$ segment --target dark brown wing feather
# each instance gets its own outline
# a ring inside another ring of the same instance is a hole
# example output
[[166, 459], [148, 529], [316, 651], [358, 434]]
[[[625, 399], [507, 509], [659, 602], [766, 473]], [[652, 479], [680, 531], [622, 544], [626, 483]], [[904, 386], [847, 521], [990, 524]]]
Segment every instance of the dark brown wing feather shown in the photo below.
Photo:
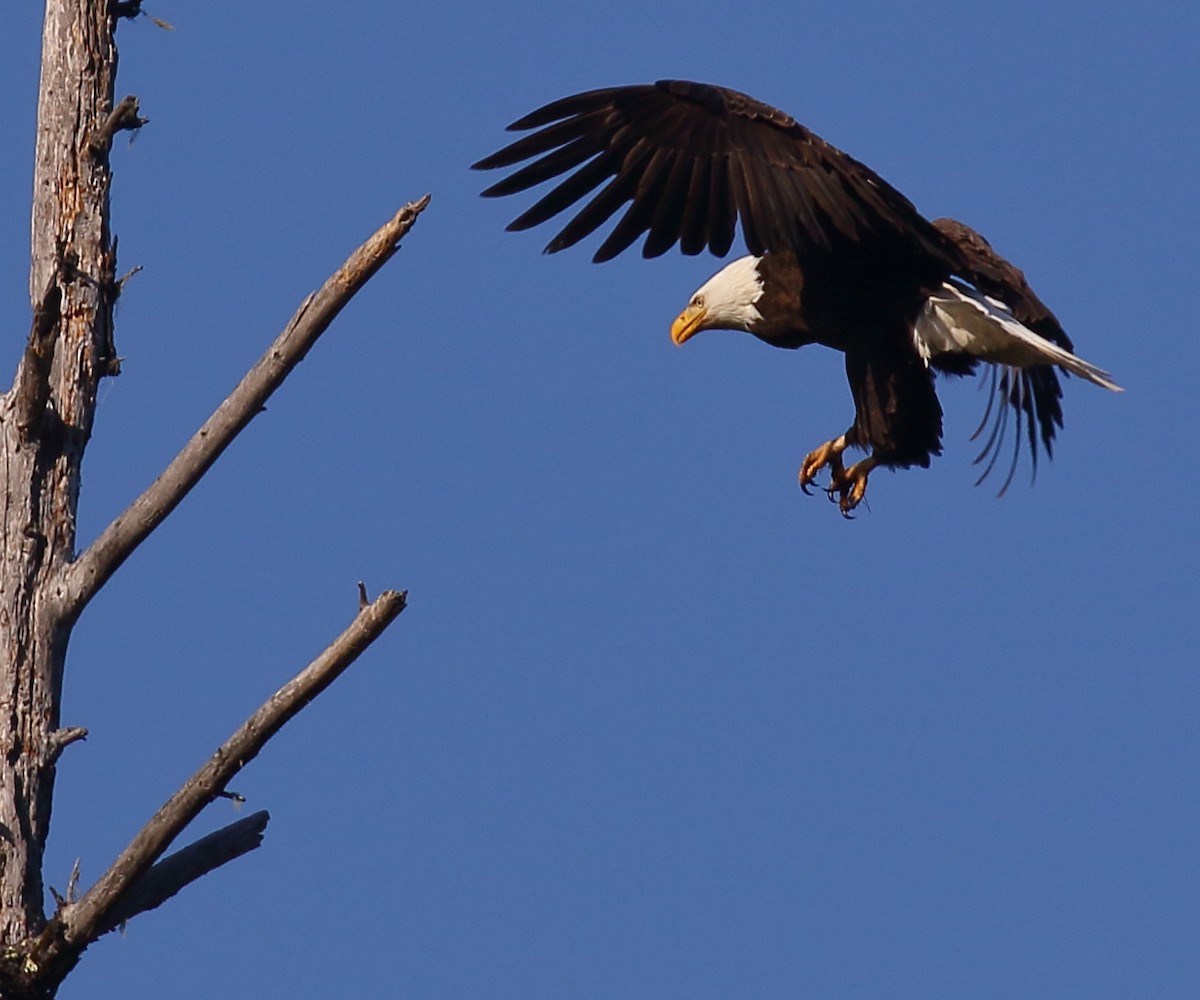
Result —
[[661, 81], [655, 84], [593, 90], [556, 101], [511, 124], [510, 131], [537, 130], [473, 165], [478, 169], [502, 168], [532, 161], [485, 191], [485, 196], [507, 195], [567, 175], [508, 227], [516, 231], [534, 227], [591, 195], [591, 199], [546, 247], [547, 253], [563, 249], [598, 230], [626, 203], [630, 205], [594, 256], [597, 261], [613, 258], [646, 233], [643, 256], [659, 256], [677, 243], [690, 256], [707, 249], [720, 257], [730, 250], [738, 218], [751, 253], [791, 249], [803, 268], [849, 245], [874, 244], [873, 249], [912, 248], [944, 260], [945, 240], [907, 199], [869, 169], [778, 110], [735, 91], [688, 81]]
[[[1036, 475], [1039, 436], [1047, 456], [1051, 455], [1056, 429], [1063, 427], [1062, 392], [1056, 367], [1045, 365], [1018, 370], [1009, 368], [992, 371], [992, 392], [1001, 405], [994, 409], [990, 403], [975, 436], [980, 436], [991, 422], [991, 428], [976, 462], [985, 464], [981, 482], [999, 461], [1006, 434], [1010, 412], [1015, 416], [1016, 441], [1003, 492], [1012, 480], [1022, 436], [1027, 439]], [[949, 241], [956, 260], [956, 273], [973, 284], [978, 290], [1004, 303], [1016, 319], [1041, 336], [1069, 350], [1073, 350], [1072, 342], [1055, 316], [1033, 291], [1021, 270], [999, 255], [982, 235], [958, 220], [943, 218], [932, 223]]]
[[1074, 350], [1073, 344], [1051, 311], [1032, 290], [1021, 270], [998, 254], [981, 234], [958, 220], [940, 217], [931, 224], [951, 242], [957, 258], [957, 274], [973, 283], [977, 289], [1004, 302], [1016, 319], [1045, 338], [1070, 351]]

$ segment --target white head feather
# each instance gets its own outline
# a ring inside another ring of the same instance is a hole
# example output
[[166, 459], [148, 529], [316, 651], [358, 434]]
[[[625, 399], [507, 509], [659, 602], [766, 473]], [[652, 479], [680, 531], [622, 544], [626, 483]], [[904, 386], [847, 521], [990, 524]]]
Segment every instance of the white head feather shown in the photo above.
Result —
[[701, 329], [729, 329], [746, 331], [763, 318], [756, 305], [763, 293], [763, 282], [757, 266], [762, 258], [752, 255], [737, 259], [718, 272], [696, 291], [689, 304], [701, 306], [706, 313]]

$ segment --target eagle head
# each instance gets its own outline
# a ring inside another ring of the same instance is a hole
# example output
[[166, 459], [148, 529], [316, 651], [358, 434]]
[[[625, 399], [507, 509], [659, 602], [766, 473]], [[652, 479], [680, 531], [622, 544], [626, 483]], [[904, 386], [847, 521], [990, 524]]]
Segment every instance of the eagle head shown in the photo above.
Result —
[[676, 345], [681, 345], [699, 331], [710, 329], [726, 329], [751, 332], [763, 317], [756, 305], [764, 291], [763, 280], [758, 267], [762, 258], [753, 255], [739, 258], [722, 269], [697, 290], [684, 310], [671, 325], [671, 336]]

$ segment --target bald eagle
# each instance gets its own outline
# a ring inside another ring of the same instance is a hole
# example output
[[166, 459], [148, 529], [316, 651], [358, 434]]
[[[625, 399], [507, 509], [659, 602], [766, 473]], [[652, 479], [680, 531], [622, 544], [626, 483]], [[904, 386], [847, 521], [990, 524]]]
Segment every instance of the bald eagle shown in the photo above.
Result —
[[[516, 232], [543, 223], [600, 188], [544, 249], [558, 252], [596, 231], [627, 202], [628, 207], [593, 255], [596, 263], [612, 259], [645, 234], [643, 257], [657, 257], [678, 243], [683, 254], [727, 254], [739, 219], [749, 255], [732, 262], [700, 287], [670, 328], [676, 345], [710, 328], [742, 330], [775, 347], [792, 349], [815, 343], [843, 352], [856, 415], [849, 429], [806, 455], [798, 477], [806, 494], [822, 470], [829, 469], [828, 494], [846, 517], [864, 498], [869, 474], [877, 467], [926, 467], [941, 452], [942, 410], [934, 389], [934, 375], [991, 372], [992, 396], [977, 435], [991, 426], [979, 459], [987, 476], [1000, 454], [1010, 416], [1015, 426], [1015, 444], [1004, 492], [1026, 439], [1036, 473], [1039, 440], [1048, 457], [1062, 416], [1058, 368], [1120, 392], [1107, 373], [1074, 355], [1071, 340], [1016, 267], [998, 255], [981, 235], [955, 219], [926, 220], [909, 200], [865, 165], [831, 145], [784, 113], [737, 91], [684, 80], [659, 83], [594, 90], [552, 102], [511, 124], [509, 130], [534, 131], [473, 165], [477, 169], [507, 168], [531, 160], [482, 193], [490, 197], [514, 194], [567, 175], [507, 227]], [[849, 446], [868, 451], [868, 456], [847, 468], [841, 456]]]

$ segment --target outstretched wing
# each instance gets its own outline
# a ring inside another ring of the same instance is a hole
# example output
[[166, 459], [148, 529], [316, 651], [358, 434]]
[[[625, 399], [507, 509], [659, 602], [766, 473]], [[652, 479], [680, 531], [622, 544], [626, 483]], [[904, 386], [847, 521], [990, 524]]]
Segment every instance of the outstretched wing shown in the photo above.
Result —
[[567, 176], [510, 224], [509, 230], [526, 230], [592, 196], [547, 246], [546, 253], [565, 249], [600, 228], [627, 202], [629, 206], [594, 255], [596, 262], [611, 259], [647, 233], [642, 256], [657, 257], [679, 242], [683, 254], [696, 255], [706, 248], [719, 257], [730, 251], [738, 218], [751, 253], [790, 248], [803, 268], [849, 244], [920, 244], [927, 253], [945, 259], [945, 240], [905, 197], [863, 164], [829, 144], [784, 113], [736, 91], [688, 81], [660, 81], [654, 84], [596, 90], [557, 100], [513, 123], [509, 130], [537, 130], [473, 165], [477, 169], [503, 168], [532, 160], [482, 193], [490, 197], [513, 194], [561, 176]]

